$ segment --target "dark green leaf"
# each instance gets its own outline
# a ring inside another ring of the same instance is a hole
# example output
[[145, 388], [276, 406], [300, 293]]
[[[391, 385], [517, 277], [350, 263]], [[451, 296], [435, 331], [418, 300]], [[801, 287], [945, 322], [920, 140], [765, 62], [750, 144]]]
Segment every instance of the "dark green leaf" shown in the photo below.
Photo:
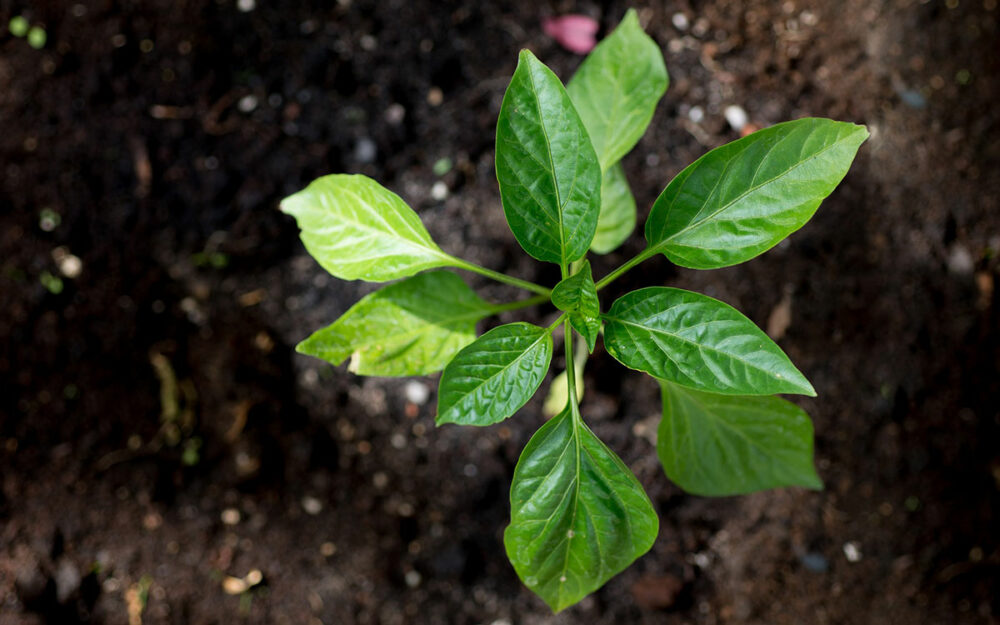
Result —
[[685, 290], [663, 287], [650, 287], [631, 292], [616, 301], [607, 314], [604, 339], [607, 351], [626, 366], [690, 388], [732, 395], [767, 395], [779, 393], [792, 393], [816, 396], [813, 388], [776, 344], [736, 309], [710, 297]]
[[593, 238], [599, 213], [601, 169], [585, 128], [558, 78], [528, 51], [522, 50], [517, 68], [504, 97], [497, 126], [496, 151], [496, 168], [504, 211], [511, 229], [521, 246], [536, 259], [565, 265], [584, 256]]
[[556, 307], [568, 313], [571, 324], [584, 338], [587, 342], [589, 350], [593, 352], [600, 329], [600, 305], [589, 262], [585, 260], [578, 272], [558, 283], [552, 291], [551, 300]]
[[636, 203], [621, 164], [617, 163], [609, 168], [602, 177], [601, 208], [597, 228], [590, 249], [597, 254], [607, 254], [620, 246], [634, 230], [636, 222]]
[[475, 340], [475, 323], [493, 312], [493, 307], [481, 299], [456, 275], [447, 271], [431, 271], [385, 287], [362, 298], [333, 324], [314, 333], [296, 347], [299, 352], [317, 357], [338, 365], [350, 356], [349, 370], [360, 375], [385, 376], [425, 375], [441, 370], [459, 350]]
[[794, 404], [777, 397], [727, 396], [693, 390], [660, 380], [663, 402], [663, 418], [658, 430], [657, 453], [668, 477], [687, 492], [707, 496], [738, 495], [771, 488], [794, 486], [821, 489], [822, 485], [813, 465], [813, 427], [808, 415]]
[[696, 269], [710, 269], [737, 264], [763, 253], [806, 223], [846, 174], [860, 145], [869, 135], [863, 126], [825, 119], [807, 118], [776, 125], [711, 151], [683, 170], [666, 188], [656, 201], [646, 224], [646, 237], [651, 249], [663, 253], [675, 264]]
[[453, 265], [452, 261], [431, 239], [416, 213], [398, 196], [366, 176], [337, 174], [322, 177], [314, 181], [303, 190], [283, 200], [280, 209], [296, 218], [305, 247], [321, 266], [336, 277], [349, 280], [358, 279], [378, 282], [407, 277], [426, 269]]
[[668, 78], [659, 46], [642, 31], [635, 11], [630, 9], [617, 28], [588, 55], [568, 85], [567, 90], [586, 127], [601, 164], [602, 171], [606, 171], [632, 149], [645, 131], [652, 117], [657, 103], [667, 88]]
[[439, 386], [437, 424], [451, 423], [486, 426], [499, 422], [511, 416], [529, 400], [541, 383], [551, 362], [553, 343], [550, 331], [527, 323], [519, 322], [494, 328], [460, 351], [444, 369]]
[[557, 612], [579, 601], [629, 565], [652, 546], [658, 532], [658, 519], [646, 494], [630, 470], [583, 423], [574, 404], [542, 426], [525, 447], [515, 470], [511, 490], [511, 523], [503, 534], [507, 554], [521, 580]]

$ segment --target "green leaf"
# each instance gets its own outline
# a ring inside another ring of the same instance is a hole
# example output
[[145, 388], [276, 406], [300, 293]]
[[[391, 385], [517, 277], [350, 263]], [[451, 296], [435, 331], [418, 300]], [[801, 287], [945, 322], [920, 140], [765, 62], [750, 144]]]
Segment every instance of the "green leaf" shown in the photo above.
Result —
[[590, 352], [593, 352], [601, 326], [599, 301], [589, 261], [585, 261], [580, 269], [572, 276], [566, 278], [557, 284], [552, 291], [551, 300], [556, 307], [568, 313], [573, 328], [583, 336], [587, 343]]
[[606, 315], [604, 340], [607, 351], [626, 366], [690, 388], [731, 395], [769, 395], [779, 393], [793, 393], [815, 396], [815, 390], [773, 341], [735, 308], [707, 296], [679, 289], [664, 287], [649, 287], [629, 293], [617, 300]]
[[662, 253], [675, 264], [696, 269], [709, 269], [734, 265], [759, 255], [805, 224], [847, 173], [857, 151], [868, 135], [866, 127], [826, 119], [806, 118], [773, 126], [711, 151], [683, 170], [666, 188], [655, 202], [646, 224], [645, 233], [651, 249]]
[[601, 208], [596, 231], [590, 250], [599, 254], [606, 254], [617, 248], [630, 236], [636, 225], [636, 203], [630, 188], [621, 163], [617, 163], [608, 169], [603, 176], [601, 195]]
[[658, 519], [649, 500], [638, 481], [624, 463], [595, 436], [581, 420], [575, 404], [542, 426], [529, 441], [518, 461], [511, 486], [511, 522], [503, 536], [508, 556], [521, 580], [557, 612], [579, 601], [629, 565], [652, 546], [658, 532]]
[[496, 151], [496, 169], [505, 216], [515, 237], [528, 254], [539, 260], [565, 265], [584, 256], [593, 238], [600, 209], [601, 169], [585, 128], [558, 78], [528, 51], [522, 50], [517, 67], [503, 100], [497, 126]]
[[487, 332], [459, 352], [445, 368], [439, 384], [437, 425], [448, 423], [485, 426], [499, 422], [511, 416], [529, 400], [542, 382], [550, 364], [553, 350], [551, 331], [526, 323], [520, 322], [500, 326]]
[[641, 28], [635, 11], [630, 9], [617, 28], [594, 48], [581, 65], [567, 86], [567, 90], [586, 127], [601, 164], [602, 171], [606, 171], [632, 149], [644, 133], [651, 120], [657, 103], [667, 88], [668, 77], [660, 48]]
[[416, 213], [398, 196], [366, 176], [337, 174], [322, 177], [314, 181], [303, 190], [283, 200], [280, 209], [296, 218], [305, 247], [321, 266], [336, 277], [348, 280], [359, 279], [378, 282], [407, 277], [426, 269], [454, 265], [452, 261], [431, 239]]
[[687, 492], [705, 496], [739, 495], [771, 488], [798, 486], [820, 490], [823, 485], [813, 465], [813, 427], [808, 415], [794, 404], [777, 397], [727, 396], [692, 390], [661, 380], [663, 417], [658, 430], [657, 453], [668, 477]]
[[297, 351], [320, 358], [337, 366], [350, 356], [349, 370], [360, 375], [383, 376], [401, 376], [424, 375], [439, 371], [463, 348], [476, 338], [475, 327], [478, 321], [494, 312], [494, 307], [481, 299], [456, 275], [448, 271], [432, 271], [415, 276], [385, 287], [362, 298], [332, 325], [317, 331], [296, 347]]

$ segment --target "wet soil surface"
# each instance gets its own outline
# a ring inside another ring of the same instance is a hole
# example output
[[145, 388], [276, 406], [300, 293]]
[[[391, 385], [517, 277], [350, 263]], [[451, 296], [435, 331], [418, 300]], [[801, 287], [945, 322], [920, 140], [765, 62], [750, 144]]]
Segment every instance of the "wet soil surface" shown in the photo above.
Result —
[[[585, 419], [639, 476], [662, 517], [660, 536], [650, 553], [581, 604], [555, 617], [518, 582], [502, 551], [509, 482], [519, 451], [541, 420], [541, 395], [515, 418], [489, 429], [433, 427], [435, 380], [364, 379], [293, 353], [293, 345], [374, 287], [331, 279], [303, 252], [293, 222], [276, 210], [278, 200], [324, 172], [365, 172], [403, 195], [444, 250], [522, 277], [552, 283], [555, 271], [526, 260], [504, 223], [491, 162], [495, 118], [519, 48], [529, 47], [566, 79], [581, 60], [542, 34], [542, 17], [576, 11], [598, 18], [605, 33], [627, 9], [623, 2], [384, 2], [280, 3], [218, 1], [29, 3], [0, 0], [0, 23], [21, 12], [48, 32], [41, 51], [4, 32], [0, 37], [0, 575], [0, 623], [760, 623], [995, 623], [1000, 610], [1000, 296], [995, 288], [1000, 250], [1000, 149], [996, 0], [672, 1], [639, 6], [641, 22], [663, 48], [672, 83], [646, 137], [624, 163], [641, 208], [640, 219], [665, 183], [696, 156], [738, 136], [722, 115], [726, 106], [740, 105], [758, 127], [809, 114], [866, 123], [872, 133], [849, 176], [808, 225], [777, 248], [745, 265], [712, 272], [678, 270], [661, 258], [614, 284], [610, 297], [651, 282], [699, 290], [735, 305], [761, 325], [790, 312], [779, 343], [815, 384], [819, 398], [796, 400], [813, 415], [823, 493], [787, 490], [719, 500], [688, 496], [666, 481], [650, 443], [659, 408], [655, 383], [620, 368], [600, 348], [586, 370]], [[641, 249], [638, 235], [620, 251], [594, 261], [600, 275]], [[517, 291], [465, 276], [484, 296], [499, 302]], [[520, 316], [543, 324], [553, 313], [541, 308]], [[439, 177], [433, 165], [446, 157], [453, 167]]]

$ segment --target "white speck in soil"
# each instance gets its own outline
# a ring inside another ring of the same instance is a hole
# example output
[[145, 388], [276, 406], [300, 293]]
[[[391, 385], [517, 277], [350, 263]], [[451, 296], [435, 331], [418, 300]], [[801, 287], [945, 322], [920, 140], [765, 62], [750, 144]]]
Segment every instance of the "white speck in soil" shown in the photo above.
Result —
[[359, 139], [354, 150], [354, 159], [360, 163], [367, 164], [374, 162], [377, 155], [377, 147], [374, 141], [364, 136], [363, 138]]
[[950, 251], [948, 258], [948, 268], [952, 273], [961, 275], [966, 274], [971, 274], [975, 266], [975, 261], [967, 248], [960, 244], [955, 244]]
[[238, 524], [241, 519], [241, 513], [235, 508], [228, 508], [223, 510], [220, 516], [222, 522], [226, 525], [232, 526]]
[[242, 12], [250, 12], [254, 10], [256, 6], [255, 0], [237, 0], [237, 9]]
[[745, 110], [741, 107], [737, 105], [730, 105], [725, 108], [724, 115], [727, 121], [732, 128], [738, 132], [744, 128], [748, 122], [748, 116]]
[[407, 586], [411, 588], [415, 588], [421, 584], [422, 578], [419, 572], [412, 570], [405, 573], [405, 582]]
[[426, 384], [418, 381], [410, 381], [405, 385], [404, 393], [407, 401], [419, 405], [424, 405], [428, 401], [430, 392]]
[[449, 191], [447, 185], [442, 181], [438, 181], [432, 186], [431, 193], [431, 197], [436, 201], [442, 201], [447, 198]]
[[248, 94], [239, 99], [238, 106], [239, 110], [244, 113], [249, 113], [255, 110], [258, 105], [258, 98], [252, 94]]
[[695, 123], [700, 123], [704, 118], [704, 110], [699, 106], [692, 106], [688, 113], [688, 116], [691, 121]]
[[859, 544], [855, 541], [849, 541], [843, 545], [842, 549], [847, 560], [852, 563], [859, 562], [863, 556]]
[[311, 496], [306, 496], [302, 498], [301, 503], [303, 510], [310, 515], [317, 515], [322, 511], [323, 505], [321, 501], [315, 497]]
[[689, 21], [687, 17], [684, 13], [678, 12], [673, 15], [671, 19], [672, 23], [677, 30], [682, 31], [686, 30], [689, 26]]

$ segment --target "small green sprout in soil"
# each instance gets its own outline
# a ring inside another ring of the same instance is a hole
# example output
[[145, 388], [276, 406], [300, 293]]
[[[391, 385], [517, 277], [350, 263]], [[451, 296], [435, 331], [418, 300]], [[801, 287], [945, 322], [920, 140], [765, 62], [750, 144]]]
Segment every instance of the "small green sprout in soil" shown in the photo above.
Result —
[[[674, 287], [652, 286], [627, 293], [604, 308], [598, 293], [627, 271], [660, 253], [680, 267], [706, 270], [736, 265], [760, 255], [803, 226], [844, 177], [867, 134], [865, 127], [816, 117], [780, 123], [708, 152], [675, 177], [655, 201], [645, 222], [645, 250], [596, 281], [586, 253], [605, 254], [619, 248], [636, 226], [636, 204], [620, 161], [642, 137], [669, 82], [660, 49], [641, 29], [635, 11], [629, 11], [618, 28], [591, 52], [567, 86], [529, 51], [524, 50], [504, 97], [497, 124], [495, 164], [504, 214], [516, 240], [530, 257], [559, 266], [562, 280], [551, 288], [493, 271], [442, 251], [403, 199], [366, 176], [334, 174], [320, 178], [282, 202], [282, 210], [296, 218], [305, 247], [321, 266], [340, 279], [393, 283], [361, 299], [334, 323], [303, 340], [297, 350], [337, 365], [349, 359], [349, 371], [368, 376], [414, 376], [441, 372], [436, 423], [489, 426], [513, 416], [535, 394], [550, 368], [556, 331], [562, 328], [566, 371], [555, 380], [547, 403], [559, 409], [529, 440], [515, 469], [510, 493], [511, 519], [503, 537], [507, 554], [521, 580], [556, 612], [577, 603], [650, 549], [658, 533], [658, 517], [633, 472], [586, 426], [580, 404], [583, 365], [601, 337], [606, 351], [625, 366], [652, 376], [661, 387], [663, 416], [658, 429], [657, 454], [667, 476], [687, 492], [707, 496], [737, 495], [777, 487], [823, 488], [813, 464], [813, 426], [804, 411], [778, 394], [816, 395], [810, 382], [764, 332], [736, 309], [711, 297]], [[498, 313], [551, 302], [562, 314], [547, 328], [523, 322], [504, 324], [477, 337], [476, 323]], [[471, 271], [531, 292], [531, 297], [501, 304], [484, 301], [455, 273], [442, 268]]]

